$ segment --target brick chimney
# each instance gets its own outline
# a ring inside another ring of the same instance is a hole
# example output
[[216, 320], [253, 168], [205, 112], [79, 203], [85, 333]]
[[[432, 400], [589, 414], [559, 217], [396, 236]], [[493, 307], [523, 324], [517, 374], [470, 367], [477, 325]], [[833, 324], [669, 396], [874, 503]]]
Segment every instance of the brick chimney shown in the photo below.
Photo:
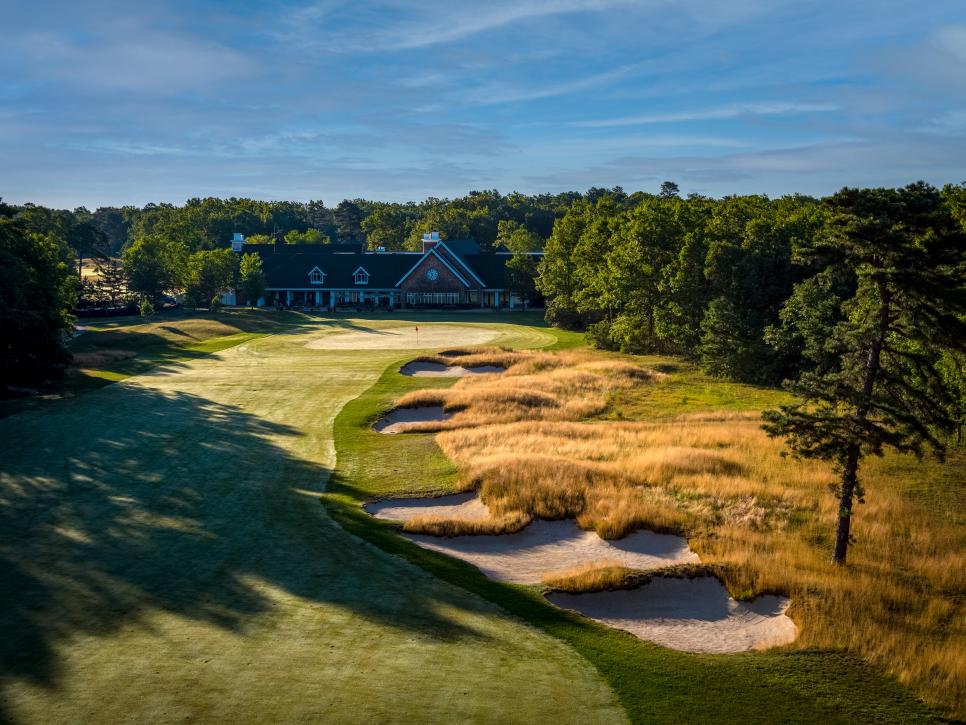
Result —
[[425, 253], [437, 245], [440, 241], [440, 232], [425, 232], [422, 237], [422, 251]]

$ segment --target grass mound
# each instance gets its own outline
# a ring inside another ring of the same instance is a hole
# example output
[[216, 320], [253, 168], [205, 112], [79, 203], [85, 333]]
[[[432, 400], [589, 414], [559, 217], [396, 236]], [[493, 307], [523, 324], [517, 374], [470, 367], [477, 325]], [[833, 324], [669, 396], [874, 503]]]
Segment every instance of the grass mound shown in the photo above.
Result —
[[661, 380], [663, 375], [630, 363], [600, 359], [589, 353], [573, 352], [554, 353], [496, 350], [463, 351], [455, 354], [421, 357], [421, 361], [468, 367], [491, 365], [506, 368], [504, 375], [463, 378], [451, 388], [418, 390], [408, 393], [396, 401], [396, 407], [440, 407], [457, 414], [445, 422], [413, 424], [412, 431], [446, 430], [511, 421], [532, 420], [576, 421], [602, 412], [607, 407], [609, 395], [615, 391]]
[[[783, 445], [762, 433], [758, 410], [681, 410], [683, 397], [659, 405], [646, 399], [666, 397], [667, 377], [625, 362], [579, 353], [521, 355], [499, 380], [463, 380], [449, 389], [412, 392], [402, 402], [443, 405], [456, 413], [446, 424], [435, 426], [437, 443], [458, 468], [461, 489], [476, 490], [496, 517], [576, 519], [579, 526], [613, 540], [641, 528], [688, 535], [692, 549], [717, 570], [734, 598], [741, 600], [765, 593], [784, 592], [794, 600], [790, 613], [803, 633], [796, 647], [844, 648], [886, 668], [928, 697], [958, 712], [966, 711], [962, 682], [966, 680], [966, 619], [961, 571], [966, 571], [966, 530], [955, 506], [936, 507], [937, 485], [953, 491], [963, 478], [950, 473], [963, 458], [957, 450], [947, 466], [894, 455], [870, 462], [864, 477], [869, 495], [854, 523], [856, 540], [847, 569], [828, 565], [838, 504], [828, 490], [837, 480], [830, 466], [783, 457]], [[617, 402], [624, 411], [668, 412], [644, 421], [608, 420]], [[619, 572], [577, 572], [584, 580], [613, 580]], [[441, 527], [450, 535], [469, 533], [472, 526], [452, 521]], [[684, 364], [669, 384], [690, 392]], [[740, 389], [730, 382], [722, 396], [739, 396]], [[766, 395], [756, 388], [748, 394], [753, 402]], [[715, 385], [702, 376], [701, 387]]]
[[466, 535], [499, 535], [516, 533], [521, 530], [532, 521], [532, 517], [520, 512], [511, 512], [506, 514], [483, 519], [457, 519], [430, 515], [411, 518], [403, 524], [403, 530], [409, 533], [425, 534], [442, 537], [452, 537]]

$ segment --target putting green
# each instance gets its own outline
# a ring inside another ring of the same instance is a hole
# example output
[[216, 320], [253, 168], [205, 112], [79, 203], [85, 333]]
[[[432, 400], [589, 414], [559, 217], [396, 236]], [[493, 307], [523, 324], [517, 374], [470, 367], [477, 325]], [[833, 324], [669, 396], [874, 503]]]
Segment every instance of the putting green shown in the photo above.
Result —
[[499, 330], [486, 326], [409, 324], [391, 328], [355, 330], [324, 335], [309, 342], [307, 346], [314, 349], [337, 350], [380, 350], [425, 349], [479, 345], [490, 342], [500, 335]]
[[[406, 359], [399, 349], [314, 349], [308, 342], [343, 335], [416, 324], [399, 318], [379, 323], [354, 320], [305, 325], [149, 375], [138, 376], [89, 394], [0, 420], [0, 659], [3, 663], [0, 721], [33, 722], [307, 721], [378, 722], [609, 722], [625, 718], [599, 674], [571, 649], [478, 598], [346, 534], [327, 517], [317, 498], [335, 462], [331, 422], [345, 403], [367, 389], [386, 367]], [[485, 331], [497, 345], [540, 345], [553, 338], [540, 330], [495, 322], [467, 328]]]

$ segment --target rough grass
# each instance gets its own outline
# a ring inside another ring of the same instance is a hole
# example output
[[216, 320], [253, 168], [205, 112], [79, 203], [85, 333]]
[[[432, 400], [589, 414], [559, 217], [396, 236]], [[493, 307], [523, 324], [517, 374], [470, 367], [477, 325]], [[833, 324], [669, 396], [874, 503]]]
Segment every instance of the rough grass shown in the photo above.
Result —
[[589, 564], [549, 575], [543, 578], [542, 583], [553, 590], [571, 593], [581, 593], [596, 592], [632, 588], [640, 584], [639, 572], [613, 561], [604, 561]]
[[681, 564], [650, 570], [646, 572], [626, 567], [615, 561], [601, 561], [555, 573], [544, 578], [542, 583], [551, 590], [572, 593], [583, 593], [631, 589], [644, 585], [654, 576], [682, 578], [713, 577], [722, 580], [722, 568], [703, 564]]
[[521, 530], [532, 521], [532, 517], [524, 513], [518, 512], [511, 512], [505, 515], [492, 516], [486, 519], [462, 519], [458, 520], [437, 515], [417, 516], [403, 523], [403, 530], [412, 533], [419, 533], [445, 537], [450, 537], [464, 535], [495, 535], [516, 533]]
[[458, 356], [444, 357], [439, 359], [466, 366], [465, 359], [479, 360], [476, 364], [507, 365], [506, 371], [499, 375], [473, 376], [461, 379], [459, 384], [447, 389], [415, 390], [396, 400], [396, 407], [416, 407], [439, 406], [456, 414], [449, 420], [413, 423], [403, 427], [407, 431], [435, 431], [523, 420], [578, 420], [600, 413], [606, 409], [609, 395], [616, 391], [660, 380], [663, 375], [631, 363], [615, 360], [603, 360], [588, 352], [564, 352], [553, 354], [544, 352], [510, 353], [495, 350], [490, 352], [478, 351], [464, 357]]
[[[574, 422], [592, 415], [608, 418], [607, 405], [619, 400], [624, 410], [659, 410], [644, 402], [649, 395], [666, 398], [665, 379], [627, 363], [572, 353], [558, 356], [541, 355], [516, 363], [501, 381], [461, 380], [450, 389], [409, 393], [399, 404], [440, 404], [460, 412], [449, 421], [424, 428], [441, 430], [436, 440], [459, 470], [459, 489], [476, 489], [497, 517], [577, 518], [578, 524], [606, 538], [618, 538], [640, 527], [685, 534], [705, 562], [721, 568], [725, 583], [737, 599], [768, 591], [792, 596], [791, 615], [802, 631], [796, 647], [844, 648], [888, 670], [929, 700], [960, 716], [966, 715], [966, 584], [966, 531], [961, 516], [940, 514], [917, 493], [923, 486], [955, 511], [962, 492], [964, 455], [955, 450], [945, 466], [929, 461], [910, 466], [908, 457], [894, 455], [868, 462], [861, 473], [869, 494], [857, 508], [849, 567], [836, 568], [829, 561], [838, 503], [828, 490], [837, 480], [830, 466], [783, 456], [783, 444], [763, 434], [757, 410], [742, 412], [741, 390], [731, 383], [725, 397], [738, 398], [733, 410], [682, 412], [678, 398], [650, 422]], [[432, 523], [449, 534], [467, 532], [465, 522]], [[939, 477], [951, 488], [946, 495], [924, 481]], [[751, 388], [752, 400], [766, 399], [767, 392]], [[679, 367], [678, 389], [693, 384], [681, 379]], [[714, 386], [702, 376], [696, 384]]]
[[[453, 379], [413, 378], [402, 376], [391, 366], [376, 385], [343, 409], [335, 425], [339, 465], [324, 501], [332, 517], [352, 533], [397, 556], [418, 564], [438, 577], [476, 593], [568, 643], [597, 667], [616, 691], [632, 722], [679, 723], [715, 722], [720, 725], [774, 722], [793, 723], [890, 723], [939, 722], [936, 715], [916, 701], [907, 690], [858, 657], [837, 647], [834, 651], [780, 649], [736, 655], [696, 655], [668, 650], [549, 605], [540, 587], [524, 587], [490, 580], [467, 563], [418, 547], [398, 535], [398, 526], [373, 518], [360, 509], [363, 502], [393, 496], [427, 495], [455, 491], [461, 484], [451, 462], [433, 442], [435, 437], [423, 434], [386, 436], [371, 431], [371, 422], [401, 394], [421, 387], [436, 388], [453, 384]], [[645, 386], [641, 389], [660, 394], [661, 386]]]

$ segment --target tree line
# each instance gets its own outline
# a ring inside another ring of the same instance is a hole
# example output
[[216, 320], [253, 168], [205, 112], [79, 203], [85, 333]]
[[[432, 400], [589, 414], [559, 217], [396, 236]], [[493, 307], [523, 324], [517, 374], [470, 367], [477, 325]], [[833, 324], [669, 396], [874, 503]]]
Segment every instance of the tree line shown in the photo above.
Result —
[[162, 204], [98, 208], [93, 212], [81, 206], [73, 210], [56, 210], [33, 204], [7, 207], [31, 231], [59, 236], [80, 258], [116, 257], [137, 240], [152, 235], [179, 243], [190, 251], [221, 248], [234, 232], [242, 232], [252, 242], [302, 244], [366, 244], [370, 249], [419, 250], [423, 231], [440, 231], [447, 239], [472, 238], [485, 249], [497, 244], [500, 222], [512, 221], [542, 240], [550, 235], [554, 222], [564, 215], [575, 199], [594, 199], [604, 194], [627, 196], [620, 188], [609, 190], [593, 188], [584, 193], [529, 195], [514, 193], [504, 195], [495, 190], [475, 191], [456, 199], [429, 198], [421, 202], [394, 203], [347, 198], [331, 209], [319, 200], [306, 202], [264, 201], [242, 198], [191, 198], [184, 205]]
[[573, 329], [584, 329], [597, 347], [636, 353], [669, 353], [696, 359], [710, 374], [763, 385], [785, 384], [796, 395], [795, 402], [764, 414], [767, 433], [785, 438], [795, 455], [831, 461], [839, 473], [839, 520], [833, 560], [846, 562], [853, 503], [864, 495], [859, 474], [862, 459], [891, 449], [921, 455], [928, 450], [943, 457], [950, 433], [961, 432], [966, 412], [966, 183], [938, 189], [920, 181], [900, 189], [845, 189], [823, 200], [793, 195], [774, 200], [761, 196], [680, 199], [673, 188], [636, 202], [607, 194], [593, 202], [580, 198], [554, 226], [535, 283], [547, 300], [547, 321]]

